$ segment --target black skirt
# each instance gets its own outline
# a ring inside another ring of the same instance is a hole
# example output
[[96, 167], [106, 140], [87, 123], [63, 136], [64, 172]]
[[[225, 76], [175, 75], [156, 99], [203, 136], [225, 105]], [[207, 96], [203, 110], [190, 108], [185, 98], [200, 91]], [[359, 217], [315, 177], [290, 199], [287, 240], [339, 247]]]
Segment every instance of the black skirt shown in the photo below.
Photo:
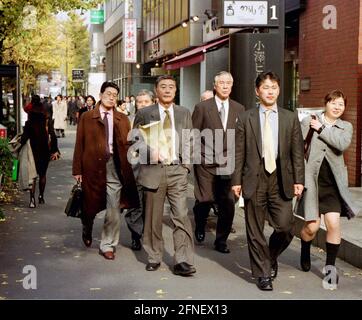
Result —
[[342, 209], [342, 201], [333, 173], [327, 160], [326, 161], [325, 157], [320, 168], [318, 179], [318, 184], [319, 194], [318, 192], [319, 200], [319, 210], [320, 214], [325, 214], [329, 212], [337, 212], [341, 213]]

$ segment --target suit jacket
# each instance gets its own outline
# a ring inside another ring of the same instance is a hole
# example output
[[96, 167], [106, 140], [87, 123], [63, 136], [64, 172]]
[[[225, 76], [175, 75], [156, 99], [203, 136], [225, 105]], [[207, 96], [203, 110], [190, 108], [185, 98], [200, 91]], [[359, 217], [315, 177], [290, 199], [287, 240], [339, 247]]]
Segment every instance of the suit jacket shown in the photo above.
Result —
[[[235, 170], [232, 179], [232, 185], [242, 185], [243, 198], [250, 199], [257, 189], [259, 171], [262, 165], [262, 143], [259, 112], [259, 106], [248, 110], [242, 114], [237, 126], [236, 141]], [[292, 199], [294, 195], [294, 184], [304, 184], [304, 156], [303, 141], [301, 129], [297, 114], [285, 109], [278, 107], [279, 130], [278, 133], [278, 152], [277, 161], [278, 179], [281, 195], [288, 199]]]
[[[201, 150], [196, 150], [196, 147], [194, 151], [195, 155], [199, 151], [201, 152], [201, 164], [212, 174], [216, 174], [216, 169], [219, 165], [220, 161], [216, 161], [219, 155], [223, 156], [227, 156], [227, 134], [223, 131], [222, 150], [216, 150], [215, 146], [215, 129], [220, 129], [217, 131], [223, 130], [223, 126], [219, 114], [215, 98], [211, 98], [197, 104], [192, 115], [193, 127], [201, 132], [206, 129], [210, 129], [210, 133], [212, 134], [212, 139], [205, 138], [204, 136], [199, 136], [195, 133], [195, 147], [197, 145], [197, 141], [201, 141]], [[229, 110], [226, 129], [235, 129], [239, 117], [245, 110], [244, 106], [229, 98]], [[230, 143], [234, 148], [234, 140]]]
[[[84, 196], [83, 205], [84, 213], [92, 217], [106, 208], [106, 138], [105, 127], [101, 117], [99, 105], [95, 109], [84, 113], [79, 121], [73, 159], [73, 175], [83, 175], [83, 180], [82, 185]], [[122, 185], [120, 204], [120, 208], [135, 208], [139, 206], [137, 187], [131, 166], [127, 159], [127, 152], [130, 144], [128, 143], [127, 136], [130, 129], [130, 124], [128, 118], [114, 109], [113, 112], [113, 156], [118, 175]]]
[[[190, 135], [183, 136], [183, 129], [188, 129], [186, 133], [191, 131], [192, 127], [191, 115], [188, 109], [174, 104], [174, 111], [175, 129], [179, 138], [178, 148], [176, 151], [180, 162], [185, 168], [185, 174], [187, 174], [191, 169], [190, 161], [192, 158], [192, 140]], [[137, 182], [144, 187], [151, 189], [156, 189], [158, 188], [162, 172], [162, 164], [153, 164], [149, 163], [147, 164], [142, 164], [141, 163]], [[160, 116], [158, 104], [154, 104], [154, 105], [138, 110], [136, 114], [133, 127], [136, 128], [143, 125], [150, 124], [151, 122], [160, 121]], [[185, 151], [189, 150], [190, 159], [185, 157]]]

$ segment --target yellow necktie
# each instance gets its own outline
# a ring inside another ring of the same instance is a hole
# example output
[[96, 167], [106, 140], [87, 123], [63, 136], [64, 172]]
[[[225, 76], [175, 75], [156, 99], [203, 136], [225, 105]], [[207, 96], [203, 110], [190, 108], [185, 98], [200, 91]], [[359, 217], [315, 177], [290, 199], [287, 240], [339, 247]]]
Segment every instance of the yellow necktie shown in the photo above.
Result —
[[273, 110], [267, 110], [265, 113], [265, 118], [263, 136], [263, 148], [264, 158], [265, 168], [270, 174], [274, 172], [276, 168], [274, 145], [273, 136], [271, 126], [269, 120], [269, 116], [272, 111]]
[[163, 125], [163, 129], [166, 137], [167, 145], [167, 152], [168, 150], [167, 161], [169, 163], [171, 163], [172, 159], [172, 129], [171, 118], [169, 112], [169, 110], [165, 110], [165, 117]]

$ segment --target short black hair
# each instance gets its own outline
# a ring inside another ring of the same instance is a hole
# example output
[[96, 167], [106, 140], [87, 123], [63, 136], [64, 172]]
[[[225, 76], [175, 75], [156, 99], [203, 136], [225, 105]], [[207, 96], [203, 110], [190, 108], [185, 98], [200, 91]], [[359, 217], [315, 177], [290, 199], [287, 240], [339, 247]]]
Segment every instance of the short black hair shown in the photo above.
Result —
[[88, 95], [87, 97], [86, 95], [85, 101], [89, 100], [88, 99], [88, 98], [92, 99], [94, 106], [96, 104], [96, 100], [95, 99], [92, 95]]
[[113, 82], [107, 81], [103, 83], [100, 90], [100, 93], [104, 93], [106, 89], [106, 88], [111, 87], [117, 90], [117, 94], [118, 92], [119, 94], [120, 90], [117, 84]]
[[163, 75], [159, 76], [156, 80], [155, 85], [155, 87], [157, 87], [159, 83], [163, 80], [170, 80], [174, 81], [177, 86], [177, 84], [176, 79], [171, 75]]
[[278, 83], [278, 84], [280, 88], [280, 77], [275, 73], [271, 71], [266, 71], [268, 72], [264, 72], [260, 74], [259, 74], [255, 81], [255, 85], [258, 89], [265, 80], [269, 79]]
[[339, 90], [333, 90], [326, 95], [324, 99], [324, 105], [325, 105], [329, 102], [338, 98], [342, 98], [344, 101], [345, 106], [347, 106], [347, 98], [343, 91]]

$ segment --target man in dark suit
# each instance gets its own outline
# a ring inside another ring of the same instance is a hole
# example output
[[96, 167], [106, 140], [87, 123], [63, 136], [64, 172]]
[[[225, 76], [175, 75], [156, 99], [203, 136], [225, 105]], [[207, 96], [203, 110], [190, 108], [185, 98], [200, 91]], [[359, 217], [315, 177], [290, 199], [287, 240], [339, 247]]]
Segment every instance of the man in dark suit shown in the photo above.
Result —
[[173, 238], [175, 251], [173, 272], [177, 275], [188, 276], [196, 272], [193, 263], [193, 242], [191, 222], [188, 216], [187, 197], [188, 180], [187, 176], [190, 171], [191, 139], [184, 139], [184, 135], [189, 136], [192, 128], [191, 115], [188, 109], [174, 104], [174, 100], [177, 88], [175, 79], [170, 75], [159, 76], [156, 82], [155, 89], [159, 102], [151, 106], [143, 108], [137, 112], [134, 121], [134, 128], [139, 128], [140, 131], [148, 132], [155, 128], [154, 133], [150, 133], [147, 139], [147, 162], [144, 158], [144, 148], [134, 145], [139, 150], [140, 168], [137, 182], [144, 187], [145, 203], [145, 216], [143, 246], [148, 256], [147, 271], [154, 271], [158, 269], [162, 260], [163, 250], [163, 241], [162, 232], [164, 205], [167, 196], [171, 208], [170, 216], [173, 226]]
[[[241, 117], [237, 125], [235, 168], [232, 180], [233, 189], [236, 196], [240, 196], [241, 191], [245, 201], [245, 216], [247, 237], [252, 274], [257, 280], [257, 287], [262, 290], [273, 290], [272, 281], [277, 275], [278, 267], [277, 258], [285, 250], [292, 240], [294, 221], [292, 211], [292, 198], [302, 194], [304, 182], [304, 165], [303, 140], [300, 125], [296, 114], [277, 106], [277, 101], [280, 91], [280, 79], [274, 72], [267, 72], [259, 75], [256, 80], [256, 94], [260, 100], [260, 105], [247, 110]], [[265, 219], [268, 219], [270, 225], [274, 228], [274, 233], [270, 236], [268, 245], [263, 232]]]
[[[230, 166], [235, 158], [229, 154], [234, 150], [234, 131], [238, 117], [243, 113], [244, 107], [240, 104], [230, 99], [229, 96], [231, 92], [233, 83], [233, 78], [230, 73], [223, 71], [217, 74], [214, 79], [214, 84], [215, 96], [196, 105], [192, 117], [194, 129], [198, 129], [200, 134], [195, 133], [195, 148], [200, 141], [201, 164], [194, 164], [195, 186], [194, 191], [196, 200], [194, 208], [195, 228], [195, 237], [198, 242], [203, 242], [205, 238], [205, 227], [211, 203], [216, 203], [219, 210], [216, 230], [215, 249], [222, 253], [229, 253], [230, 251], [227, 245], [227, 239], [230, 233], [235, 211], [235, 202], [234, 195], [231, 189], [231, 175], [233, 170]], [[196, 148], [193, 152], [197, 153]]]

